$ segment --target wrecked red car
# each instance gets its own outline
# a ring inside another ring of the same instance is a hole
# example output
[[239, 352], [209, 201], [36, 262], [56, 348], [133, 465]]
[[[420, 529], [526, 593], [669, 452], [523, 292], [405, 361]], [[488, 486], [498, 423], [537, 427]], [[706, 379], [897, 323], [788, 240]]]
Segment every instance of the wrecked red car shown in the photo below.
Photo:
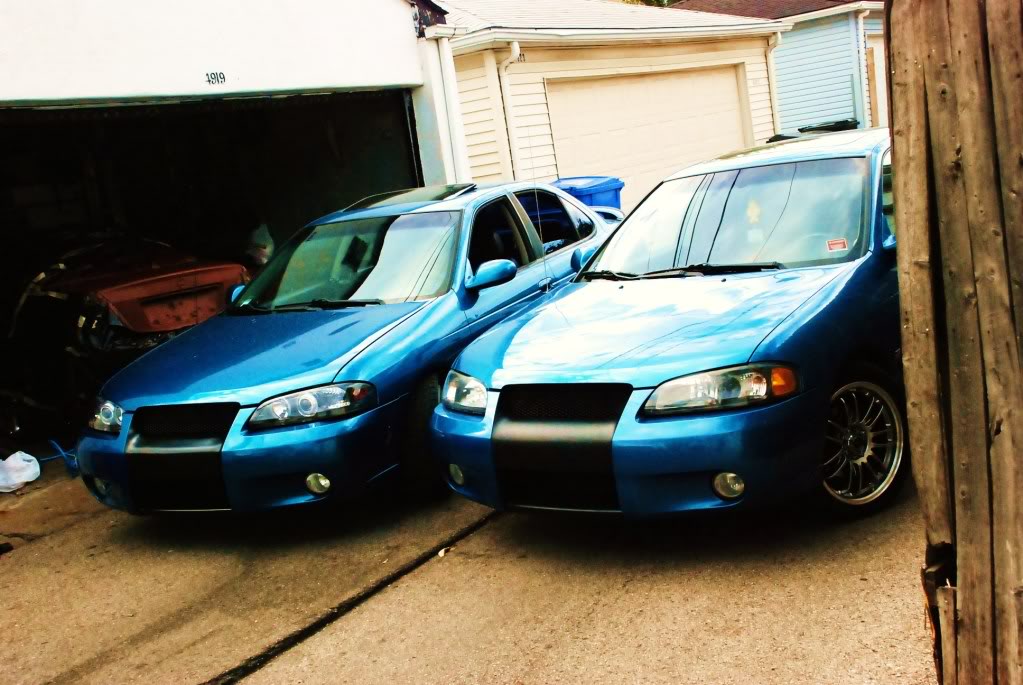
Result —
[[[7, 412], [23, 420], [43, 413], [72, 423], [90, 402], [106, 378], [138, 356], [179, 333], [223, 311], [233, 287], [249, 281], [249, 271], [240, 263], [200, 259], [159, 241], [117, 235], [64, 251], [31, 279], [10, 311], [4, 365], [9, 369], [0, 391], [7, 400]], [[8, 431], [16, 419], [7, 418]]]

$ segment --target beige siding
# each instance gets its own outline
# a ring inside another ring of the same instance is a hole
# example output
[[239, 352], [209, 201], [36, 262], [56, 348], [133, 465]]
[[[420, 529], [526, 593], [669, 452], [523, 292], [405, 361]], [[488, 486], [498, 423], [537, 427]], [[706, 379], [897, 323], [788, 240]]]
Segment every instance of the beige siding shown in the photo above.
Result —
[[487, 73], [484, 56], [480, 53], [457, 57], [455, 63], [458, 80], [458, 87], [470, 164], [474, 180], [478, 182], [503, 180], [506, 168], [502, 165], [502, 147], [507, 151], [507, 139], [500, 141], [499, 136], [506, 136], [504, 131], [503, 114], [500, 107], [500, 93], [496, 94], [496, 103], [491, 81]]
[[[513, 118], [518, 146], [520, 179], [553, 180], [559, 175], [556, 147], [551, 122], [547, 84], [557, 80], [593, 78], [644, 73], [676, 73], [683, 77], [686, 71], [731, 66], [737, 67], [745, 82], [740, 85], [747, 144], [761, 143], [774, 134], [774, 128], [766, 58], [767, 39], [738, 40], [646, 46], [611, 46], [584, 48], [523, 48], [524, 58], [509, 68]], [[489, 86], [483, 58], [477, 54], [458, 58], [456, 64], [473, 172], [475, 180], [494, 180], [501, 177], [500, 150], [508, 145], [499, 90], [494, 98], [495, 83]], [[497, 64], [506, 58], [508, 52], [496, 52]], [[485, 111], [484, 101], [488, 99], [493, 104], [490, 112]]]

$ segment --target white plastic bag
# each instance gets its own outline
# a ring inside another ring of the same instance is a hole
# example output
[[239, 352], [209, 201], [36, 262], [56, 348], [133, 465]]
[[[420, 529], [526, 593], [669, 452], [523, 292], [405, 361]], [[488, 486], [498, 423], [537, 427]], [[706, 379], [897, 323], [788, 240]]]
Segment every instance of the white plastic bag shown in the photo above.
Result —
[[0, 492], [12, 492], [37, 479], [40, 475], [40, 464], [34, 457], [23, 452], [16, 452], [4, 460], [0, 460]]

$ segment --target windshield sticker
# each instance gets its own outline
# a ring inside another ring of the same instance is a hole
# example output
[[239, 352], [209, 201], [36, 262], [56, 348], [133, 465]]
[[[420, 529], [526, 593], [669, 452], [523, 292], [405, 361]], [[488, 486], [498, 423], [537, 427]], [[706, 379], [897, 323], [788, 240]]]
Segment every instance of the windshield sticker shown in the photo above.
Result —
[[827, 241], [827, 250], [830, 252], [837, 252], [846, 251], [849, 249], [848, 242], [844, 237], [840, 239], [832, 239]]
[[762, 209], [758, 202], [754, 199], [751, 199], [747, 206], [746, 213], [749, 224], [758, 224], [760, 221], [762, 213]]

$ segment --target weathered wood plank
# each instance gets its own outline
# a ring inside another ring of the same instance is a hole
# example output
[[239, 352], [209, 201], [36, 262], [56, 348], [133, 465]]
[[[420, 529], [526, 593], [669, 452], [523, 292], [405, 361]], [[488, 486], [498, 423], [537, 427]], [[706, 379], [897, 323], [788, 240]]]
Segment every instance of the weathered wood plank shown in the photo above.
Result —
[[957, 658], [959, 683], [990, 682], [994, 639], [990, 496], [990, 484], [988, 471], [984, 375], [975, 269], [969, 224], [982, 222], [984, 208], [969, 194], [976, 191], [977, 155], [960, 136], [966, 106], [978, 106], [978, 86], [964, 81], [970, 70], [957, 50], [970, 49], [965, 44], [978, 39], [976, 25], [953, 25], [951, 14], [964, 5], [953, 0], [930, 0], [920, 4], [928, 26], [922, 37], [928, 48], [924, 65], [930, 139], [944, 279], [946, 335], [950, 376], [950, 406], [955, 500], [958, 624]]
[[[1005, 265], [993, 273], [997, 309], [993, 313], [993, 336], [999, 356], [988, 361], [991, 355], [985, 353], [986, 363], [996, 374], [988, 380], [992, 433], [991, 468], [993, 483], [993, 524], [995, 568], [995, 598], [998, 676], [1000, 685], [1023, 685], [1023, 665], [1020, 629], [1023, 619], [1014, 591], [1023, 581], [1023, 507], [1019, 501], [1023, 489], [1023, 472], [1017, 456], [1023, 440], [1023, 395], [1020, 365], [1022, 355], [1020, 331], [1023, 321], [1023, 291], [1019, 285], [1023, 275], [1023, 203], [1023, 94], [1023, 13], [1019, 0], [987, 0], [988, 53], [991, 71], [993, 115], [1001, 200], [1002, 236], [991, 235], [989, 242], [990, 259]], [[1016, 345], [1004, 346], [1005, 338], [1014, 338]]]
[[[990, 67], [988, 59], [988, 34], [984, 10], [996, 0], [984, 3], [952, 1], [948, 3], [951, 32], [963, 170], [967, 204], [967, 222], [973, 256], [987, 412], [983, 423], [971, 429], [984, 434], [989, 446], [983, 460], [976, 454], [976, 460], [984, 462], [990, 474], [990, 532], [992, 551], [991, 583], [993, 595], [994, 641], [979, 647], [985, 651], [994, 645], [997, 680], [1002, 685], [1013, 683], [1016, 642], [1015, 603], [1010, 591], [1018, 585], [1018, 540], [1014, 527], [1019, 492], [1012, 486], [1016, 480], [1016, 448], [1023, 434], [1019, 411], [1023, 406], [1023, 380], [1014, 328], [1002, 209]], [[980, 661], [973, 665], [963, 657], [964, 644], [959, 645], [961, 672], [983, 676]], [[958, 590], [963, 591], [963, 580], [960, 572]], [[1014, 42], [1019, 42], [1018, 25]], [[975, 523], [982, 525], [982, 516]]]
[[937, 590], [941, 651], [941, 670], [940, 674], [942, 685], [957, 685], [956, 634], [956, 611], [955, 588], [944, 586]]
[[[932, 227], [934, 222], [930, 200], [929, 137], [922, 63], [924, 47], [907, 39], [889, 43], [890, 86], [893, 141], [895, 209], [898, 245], [897, 249], [902, 317], [902, 349], [914, 477], [918, 486], [926, 527], [927, 541], [930, 546], [951, 545], [953, 541], [953, 509], [951, 504], [945, 433], [946, 417], [942, 415], [939, 393], [942, 386], [936, 339], [940, 327], [935, 317], [936, 299], [935, 284], [940, 285], [940, 255], [933, 255]], [[923, 29], [921, 18], [911, 2], [895, 2], [891, 7], [888, 35], [918, 36]]]

